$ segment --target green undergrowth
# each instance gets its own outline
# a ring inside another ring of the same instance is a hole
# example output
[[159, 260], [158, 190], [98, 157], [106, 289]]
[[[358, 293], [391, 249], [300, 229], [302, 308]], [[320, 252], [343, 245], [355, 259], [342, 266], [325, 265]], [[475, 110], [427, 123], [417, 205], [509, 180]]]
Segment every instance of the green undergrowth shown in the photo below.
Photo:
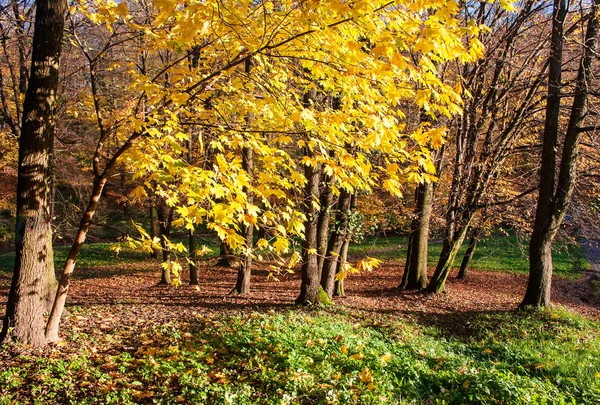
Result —
[[[90, 268], [102, 266], [116, 266], [120, 264], [131, 263], [142, 263], [149, 259], [149, 254], [139, 249], [130, 248], [126, 243], [110, 242], [104, 242], [102, 243], [93, 243], [84, 245], [77, 261], [78, 268]], [[55, 248], [54, 253], [54, 258], [55, 266], [60, 269], [65, 262], [70, 246], [60, 246]], [[0, 254], [0, 272], [9, 272], [13, 270], [14, 262], [14, 253]], [[215, 238], [206, 239], [204, 238], [199, 238], [197, 243], [200, 249], [205, 243], [212, 251], [207, 257], [213, 257], [218, 256], [219, 246]], [[175, 239], [176, 242], [181, 242], [185, 244], [188, 241]]]
[[[527, 273], [529, 270], [527, 252], [527, 240], [513, 235], [496, 235], [482, 239], [478, 245], [471, 264], [471, 269]], [[148, 253], [130, 248], [125, 244], [113, 243], [95, 243], [85, 245], [78, 260], [78, 268], [89, 268], [101, 266], [114, 266], [119, 264], [141, 262], [148, 259]], [[383, 260], [404, 261], [406, 256], [406, 250], [407, 238], [395, 236], [391, 237], [367, 237], [359, 243], [352, 244], [349, 251], [350, 259], [354, 260], [359, 257], [370, 256]], [[567, 244], [556, 243], [553, 253], [554, 269], [554, 274], [575, 279], [579, 278], [585, 270], [589, 268], [589, 264], [585, 259], [581, 246], [575, 243]], [[205, 257], [211, 258], [217, 256], [219, 251], [219, 245], [216, 238], [199, 238], [198, 246], [206, 245], [212, 252]], [[429, 248], [429, 266], [435, 266], [442, 247], [440, 242], [431, 242]], [[12, 271], [14, 260], [14, 253], [0, 255], [0, 271], [7, 272]], [[68, 247], [56, 247], [55, 252], [55, 262], [58, 269], [63, 265], [68, 252]], [[466, 247], [462, 247], [454, 265], [459, 266]], [[115, 246], [120, 246], [119, 254], [115, 253]], [[185, 239], [175, 239], [175, 241], [186, 243]]]
[[[0, 404], [124, 404], [145, 403], [152, 404], [453, 404], [600, 404], [600, 336], [598, 323], [581, 318], [562, 310], [470, 314], [448, 315], [468, 325], [468, 334], [455, 335], [441, 332], [433, 323], [428, 326], [389, 315], [383, 316], [327, 310], [272, 312], [210, 318], [199, 315], [191, 319], [145, 329], [143, 334], [133, 328], [112, 331], [110, 335], [80, 333], [66, 337], [66, 344], [59, 350], [38, 358], [24, 354], [17, 355], [0, 367]], [[71, 312], [86, 316], [85, 310], [75, 308]]]
[[[528, 240], [514, 235], [495, 234], [481, 240], [478, 244], [471, 263], [471, 269], [479, 270], [502, 271], [525, 273], [529, 272], [528, 255]], [[366, 255], [383, 260], [399, 260], [403, 263], [406, 256], [407, 238], [394, 236], [395, 237], [373, 237], [367, 238], [359, 244], [351, 245], [349, 252], [351, 256], [356, 257]], [[555, 243], [553, 254], [554, 274], [575, 279], [580, 278], [584, 271], [590, 268], [588, 263], [583, 254], [582, 247], [576, 243]], [[434, 267], [437, 263], [442, 247], [441, 242], [434, 241], [429, 244], [428, 257], [428, 265]], [[466, 249], [463, 245], [453, 266], [459, 267]]]

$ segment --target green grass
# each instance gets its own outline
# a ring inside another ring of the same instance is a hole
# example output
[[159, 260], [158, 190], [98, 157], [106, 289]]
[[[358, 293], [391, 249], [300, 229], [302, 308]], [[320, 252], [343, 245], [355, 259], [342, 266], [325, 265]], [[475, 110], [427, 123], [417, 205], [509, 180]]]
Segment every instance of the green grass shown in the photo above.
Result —
[[[482, 239], [479, 243], [473, 258], [471, 269], [527, 273], [529, 269], [527, 253], [527, 240], [511, 235], [495, 235]], [[117, 256], [111, 249], [117, 243], [97, 243], [85, 245], [78, 261], [78, 267], [83, 268], [116, 265], [124, 263], [140, 262], [148, 258], [148, 254], [140, 251], [132, 249], [123, 244], [120, 252]], [[360, 243], [350, 245], [349, 256], [354, 257], [367, 255], [384, 260], [398, 260], [405, 262], [407, 238], [394, 236], [392, 237], [367, 237]], [[584, 270], [589, 269], [589, 263], [585, 260], [581, 246], [574, 244], [560, 244], [556, 243], [553, 254], [554, 264], [554, 274], [575, 279], [581, 277]], [[429, 245], [429, 266], [435, 266], [442, 247], [440, 242], [434, 242]], [[0, 255], [0, 271], [8, 272], [13, 270], [14, 254], [9, 254]], [[219, 248], [217, 238], [203, 238], [198, 241], [198, 245], [206, 244], [213, 252], [208, 257], [214, 257], [218, 254]], [[58, 247], [55, 251], [55, 262], [57, 266], [62, 266], [66, 258], [68, 247]], [[466, 247], [463, 246], [454, 264], [455, 268], [459, 266]], [[186, 243], [186, 240], [177, 238], [173, 241]]]
[[[525, 273], [529, 272], [528, 257], [528, 240], [512, 235], [494, 235], [482, 239], [477, 246], [471, 265], [471, 269]], [[399, 260], [404, 263], [406, 255], [407, 238], [401, 237], [368, 237], [360, 244], [352, 244], [349, 251], [350, 255], [358, 256], [366, 254], [384, 260]], [[558, 275], [573, 278], [580, 278], [584, 270], [589, 269], [589, 264], [585, 258], [581, 246], [576, 244], [564, 244], [556, 243], [553, 252], [554, 273]], [[428, 256], [428, 266], [435, 266], [440, 255], [442, 246], [440, 242], [434, 242], [429, 245]], [[463, 245], [454, 264], [455, 267], [459, 267], [466, 249]], [[383, 249], [383, 252], [376, 252]]]
[[[118, 243], [100, 243], [86, 244], [82, 249], [77, 262], [78, 268], [89, 268], [101, 266], [113, 266], [126, 263], [142, 262], [149, 258], [149, 254], [139, 249], [133, 249], [124, 243]], [[61, 246], [55, 247], [54, 256], [55, 267], [60, 268], [65, 263], [70, 246]], [[0, 272], [12, 272], [14, 264], [14, 253], [0, 254]], [[206, 239], [200, 237], [197, 242], [199, 248], [205, 243], [212, 251], [208, 256], [213, 257], [217, 256], [219, 251], [219, 246], [215, 238]], [[180, 242], [187, 243], [187, 239], [175, 238], [173, 242]], [[117, 247], [121, 248], [117, 254], [113, 249]]]
[[[159, 404], [191, 403], [208, 404], [541, 404], [600, 404], [600, 325], [560, 310], [476, 314], [469, 319], [469, 336], [447, 336], [436, 328], [397, 318], [321, 310], [312, 312], [258, 313], [214, 318], [198, 317], [189, 322], [175, 321], [167, 325], [155, 326], [141, 335], [132, 328], [113, 331], [110, 335], [89, 336], [82, 334], [68, 336], [65, 352], [36, 357], [21, 354], [11, 359], [12, 366], [0, 366], [0, 404], [20, 404], [34, 397], [36, 404], [154, 403]], [[89, 316], [86, 311], [73, 308], [74, 315]]]

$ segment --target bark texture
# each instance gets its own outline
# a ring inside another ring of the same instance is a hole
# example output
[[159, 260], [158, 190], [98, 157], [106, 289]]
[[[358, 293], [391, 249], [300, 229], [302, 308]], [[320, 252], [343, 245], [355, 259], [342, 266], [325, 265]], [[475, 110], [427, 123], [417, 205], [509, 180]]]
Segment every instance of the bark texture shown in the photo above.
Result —
[[63, 0], [40, 0], [37, 5], [32, 52], [32, 65], [23, 107], [21, 134], [19, 141], [19, 158], [17, 196], [17, 215], [15, 231], [16, 254], [14, 271], [0, 340], [4, 342], [11, 340], [37, 348], [45, 345], [43, 313], [45, 309], [44, 296], [44, 282], [47, 278], [47, 261], [51, 253], [51, 246], [48, 242], [51, 218], [51, 206], [50, 202], [51, 184], [50, 162], [54, 135], [54, 113], [59, 73], [59, 64], [67, 3]]
[[422, 290], [427, 286], [428, 278], [427, 273], [428, 251], [429, 225], [432, 210], [433, 198], [433, 183], [424, 183], [417, 186], [415, 199], [416, 203], [415, 210], [415, 217], [411, 225], [411, 232], [409, 240], [406, 263], [402, 281], [399, 287], [402, 289], [413, 289]]
[[[304, 211], [307, 219], [305, 223], [305, 238], [302, 243], [302, 263], [301, 272], [302, 278], [300, 295], [296, 298], [296, 304], [306, 305], [317, 304], [320, 302], [319, 298], [321, 285], [318, 264], [317, 250], [318, 244], [318, 221], [319, 213], [315, 203], [319, 201], [320, 168], [311, 165], [305, 165], [304, 171], [307, 181], [304, 191]], [[306, 154], [310, 156], [310, 152]]]
[[468, 246], [463, 257], [457, 279], [462, 280], [467, 279], [468, 269], [472, 260], [478, 242], [481, 235], [482, 227], [475, 227], [472, 231]]
[[334, 296], [335, 278], [340, 261], [340, 257], [345, 238], [348, 232], [350, 204], [352, 196], [347, 190], [341, 190], [336, 210], [335, 222], [330, 236], [322, 269], [321, 276], [321, 286], [330, 298]]
[[557, 181], [556, 174], [560, 118], [560, 110], [564, 32], [564, 23], [568, 12], [566, 0], [554, 0], [552, 35], [550, 54], [550, 66], [548, 76], [548, 93], [543, 137], [542, 160], [539, 187], [539, 194], [534, 227], [529, 246], [530, 271], [527, 289], [520, 307], [533, 306], [548, 306], [551, 300], [551, 281], [553, 268], [552, 259], [552, 246], [554, 238], [565, 216], [575, 184], [576, 176], [576, 164], [579, 138], [581, 133], [580, 125], [586, 114], [586, 103], [592, 76], [592, 62], [596, 60], [596, 39], [599, 21], [597, 16], [600, 0], [594, 0], [587, 21], [587, 25], [570, 114], [562, 150]]

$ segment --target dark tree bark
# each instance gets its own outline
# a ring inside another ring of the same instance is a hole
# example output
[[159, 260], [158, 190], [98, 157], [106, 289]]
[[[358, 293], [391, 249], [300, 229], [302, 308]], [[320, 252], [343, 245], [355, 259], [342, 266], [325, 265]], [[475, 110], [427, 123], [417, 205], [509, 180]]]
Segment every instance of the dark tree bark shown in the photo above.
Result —
[[469, 242], [468, 247], [463, 257], [457, 279], [462, 280], [467, 279], [468, 269], [472, 260], [478, 242], [482, 231], [482, 226], [477, 227], [473, 228]]
[[548, 75], [548, 92], [543, 140], [539, 193], [533, 232], [530, 240], [529, 249], [530, 272], [527, 289], [520, 307], [549, 305], [551, 300], [551, 281], [553, 268], [552, 259], [552, 246], [554, 238], [565, 216], [572, 194], [576, 178], [576, 164], [579, 138], [581, 133], [580, 125], [586, 113], [586, 103], [592, 76], [592, 63], [596, 58], [596, 39], [599, 24], [597, 16], [599, 0], [594, 0], [587, 21], [587, 26], [571, 109], [562, 151], [557, 182], [556, 177], [557, 154], [559, 149], [558, 139], [560, 120], [560, 106], [562, 79], [562, 68], [564, 33], [564, 23], [568, 12], [566, 0], [554, 0], [552, 37], [550, 53], [550, 67]]
[[221, 241], [220, 246], [220, 250], [219, 257], [215, 265], [221, 267], [236, 267], [239, 263], [238, 259], [237, 259], [229, 246], [223, 241]]
[[[252, 262], [253, 236], [254, 227], [251, 223], [244, 227], [245, 248], [240, 263], [235, 288], [230, 292], [233, 294], [238, 294], [247, 295], [250, 291], [251, 278]], [[245, 147], [242, 151], [242, 165], [244, 170], [248, 173], [251, 179], [254, 170], [253, 163], [253, 151], [251, 147]], [[253, 203], [253, 197], [250, 188], [245, 188], [249, 205]]]
[[416, 191], [416, 196], [415, 217], [412, 222], [409, 240], [406, 263], [402, 281], [399, 288], [404, 289], [415, 289], [420, 290], [426, 287], [428, 280], [427, 272], [428, 252], [429, 224], [432, 210], [434, 183], [424, 183], [418, 185]]
[[189, 281], [189, 285], [198, 285], [198, 267], [196, 261], [197, 258], [196, 251], [197, 248], [195, 235], [193, 230], [188, 230], [188, 242], [189, 258], [188, 256], [189, 264], [189, 274], [190, 276]]
[[[254, 229], [254, 225], [251, 223], [244, 226], [244, 234], [245, 244], [239, 268], [235, 287], [232, 289], [231, 294], [236, 294], [247, 295], [250, 291], [252, 264], [253, 247]], [[251, 183], [252, 181], [254, 166], [254, 152], [251, 145], [246, 145], [242, 150], [242, 168], [248, 175]], [[243, 189], [246, 194], [247, 202], [251, 206], [254, 201], [253, 194], [250, 186]], [[247, 59], [244, 65], [245, 74], [251, 74], [253, 64], [251, 59]], [[252, 120], [252, 115], [245, 116], [245, 126], [248, 127]]]
[[167, 241], [170, 235], [172, 222], [174, 215], [174, 207], [168, 207], [164, 201], [161, 201], [158, 210], [159, 230], [162, 249], [162, 266], [161, 279], [159, 284], [164, 285], [172, 285], [172, 280], [170, 268], [171, 266], [171, 253], [169, 248], [167, 245]]
[[320, 207], [318, 223], [318, 246], [317, 250], [318, 254], [318, 263], [319, 273], [322, 274], [324, 262], [327, 255], [329, 255], [328, 246], [330, 231], [330, 223], [331, 211], [334, 199], [331, 186], [331, 177], [322, 172], [321, 177], [322, 190], [320, 192]]
[[[157, 207], [155, 202], [153, 201], [150, 207], [150, 236], [153, 240], [159, 237], [159, 224]], [[152, 259], [158, 259], [158, 249], [153, 249], [150, 255]]]
[[339, 198], [336, 210], [335, 222], [331, 234], [326, 251], [327, 254], [324, 261], [321, 274], [321, 286], [330, 298], [334, 295], [335, 277], [340, 259], [340, 257], [346, 234], [348, 233], [349, 213], [352, 194], [342, 188]]
[[59, 73], [59, 64], [67, 2], [60, 0], [39, 0], [37, 4], [32, 53], [32, 62], [29, 81], [23, 107], [21, 134], [19, 141], [19, 156], [17, 198], [17, 215], [15, 231], [16, 254], [14, 271], [0, 341], [5, 342], [11, 340], [37, 348], [45, 346], [44, 327], [44, 303], [43, 288], [47, 273], [47, 259], [50, 254], [48, 240], [51, 219], [50, 212], [50, 163], [54, 132], [54, 113]]
[[[319, 214], [315, 204], [319, 199], [320, 168], [308, 164], [304, 166], [304, 171], [307, 182], [304, 189], [303, 202], [304, 212], [306, 216], [305, 227], [305, 238], [302, 242], [302, 265], [301, 270], [302, 278], [300, 295], [296, 298], [296, 304], [309, 305], [320, 303], [320, 277], [318, 265], [317, 251], [318, 245], [318, 220]], [[305, 154], [309, 157], [313, 157], [311, 151], [307, 150]]]
[[[335, 273], [336, 275], [343, 271], [346, 264], [347, 263], [349, 246], [351, 242], [353, 235], [354, 229], [354, 224], [351, 223], [351, 216], [353, 212], [355, 212], [357, 205], [357, 194], [355, 193], [351, 195], [350, 204], [350, 208], [348, 212], [348, 222], [344, 236], [343, 244], [341, 250], [340, 257], [338, 261]], [[343, 297], [345, 296], [344, 283], [344, 279], [335, 280], [334, 291], [334, 296]]]

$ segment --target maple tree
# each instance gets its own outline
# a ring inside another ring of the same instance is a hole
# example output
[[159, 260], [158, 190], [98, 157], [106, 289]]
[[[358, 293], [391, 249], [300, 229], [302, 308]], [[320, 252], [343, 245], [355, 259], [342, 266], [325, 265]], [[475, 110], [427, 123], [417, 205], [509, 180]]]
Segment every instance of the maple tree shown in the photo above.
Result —
[[[122, 108], [106, 129], [99, 120], [100, 136], [94, 159], [95, 180], [92, 195], [64, 270], [47, 333], [49, 340], [57, 338], [58, 324], [73, 268], [108, 177], [119, 164], [126, 164], [145, 185], [133, 192], [142, 197], [150, 188], [178, 213], [174, 225], [192, 229], [203, 222], [235, 250], [245, 246], [241, 228], [258, 225], [271, 228], [272, 240], [260, 239], [256, 246], [282, 254], [289, 252], [289, 236], [303, 236], [319, 199], [314, 191], [301, 207], [293, 198], [310, 182], [305, 173], [320, 166], [331, 179], [334, 195], [342, 190], [369, 189], [377, 177], [390, 192], [399, 193], [403, 181], [433, 181], [433, 167], [427, 146], [443, 144], [445, 131], [441, 128], [406, 131], [399, 103], [407, 99], [433, 114], [448, 115], [460, 112], [460, 95], [440, 79], [434, 63], [446, 60], [472, 60], [481, 54], [477, 24], [461, 25], [455, 17], [459, 5], [453, 1], [423, 2], [236, 2], [235, 6], [220, 2], [188, 2], [182, 4], [156, 0], [152, 5], [154, 12], [148, 19], [136, 19], [127, 3], [80, 3], [78, 9], [88, 20], [111, 27], [117, 22], [143, 38], [145, 50], [170, 53], [160, 68], [145, 74], [130, 69], [132, 97], [128, 108]], [[190, 132], [184, 129], [192, 125], [203, 128], [198, 139], [201, 148], [215, 149], [209, 164], [190, 164], [184, 157]], [[311, 88], [340, 98], [340, 109], [331, 109], [314, 102], [303, 103], [302, 97]], [[311, 291], [299, 301], [317, 302], [319, 280], [307, 276], [304, 285]], [[254, 151], [255, 183], [243, 165], [242, 150]], [[303, 265], [316, 258], [316, 247], [312, 243], [303, 246]], [[190, 49], [198, 50], [198, 67], [192, 70], [187, 62]], [[165, 252], [184, 251], [183, 246], [163, 240]], [[373, 152], [384, 156], [380, 164], [372, 165], [367, 156]], [[251, 76], [242, 69], [248, 59], [256, 65]], [[181, 266], [173, 261], [167, 264], [177, 277]], [[407, 49], [422, 53], [417, 63], [409, 56]], [[118, 140], [114, 149], [105, 144], [109, 136]], [[471, 36], [467, 46], [460, 40], [464, 35]], [[249, 194], [262, 203], [260, 207], [249, 199]], [[96, 116], [100, 118], [103, 110], [95, 105]], [[144, 111], [139, 108], [143, 99]]]

